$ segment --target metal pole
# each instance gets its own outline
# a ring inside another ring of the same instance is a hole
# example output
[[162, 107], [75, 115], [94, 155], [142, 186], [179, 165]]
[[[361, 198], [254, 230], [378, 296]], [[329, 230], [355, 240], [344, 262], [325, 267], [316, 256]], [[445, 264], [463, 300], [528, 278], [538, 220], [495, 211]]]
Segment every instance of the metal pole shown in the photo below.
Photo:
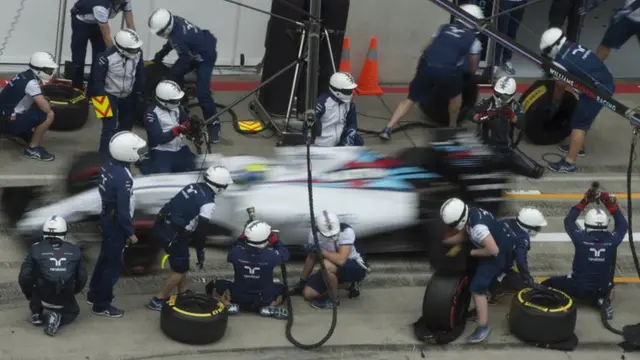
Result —
[[[487, 36], [488, 41], [487, 44], [487, 59], [486, 57], [487, 66], [491, 71], [492, 76], [496, 76], [493, 73], [493, 67], [501, 64], [495, 64], [496, 44], [495, 40]], [[492, 17], [500, 12], [500, 0], [493, 0], [492, 13], [491, 11]], [[492, 29], [497, 30], [497, 20], [492, 23]]]
[[124, 30], [126, 25], [126, 20], [124, 12], [122, 13], [121, 22], [121, 26], [120, 30]]
[[55, 56], [55, 60], [58, 65], [55, 75], [57, 77], [59, 77], [61, 61], [62, 61], [62, 53], [64, 38], [64, 32], [66, 13], [67, 4], [67, 0], [59, 0], [58, 20], [57, 31], [56, 35]]
[[307, 123], [307, 141], [311, 141], [315, 122], [317, 121], [315, 109], [318, 93], [319, 57], [321, 29], [321, 25], [318, 20], [321, 16], [321, 0], [310, 0], [310, 13], [312, 17], [309, 21], [308, 29], [307, 54], [307, 72], [305, 108], [305, 120]]
[[[295, 67], [293, 80], [292, 84], [292, 88], [290, 94], [285, 120], [285, 131], [287, 131], [289, 121], [291, 116], [293, 103], [296, 96], [296, 93], [298, 89], [299, 81], [299, 77], [301, 68], [301, 64], [299, 61]], [[306, 42], [306, 30], [303, 30], [301, 34], [300, 41], [298, 56], [299, 60], [303, 55], [303, 53]]]

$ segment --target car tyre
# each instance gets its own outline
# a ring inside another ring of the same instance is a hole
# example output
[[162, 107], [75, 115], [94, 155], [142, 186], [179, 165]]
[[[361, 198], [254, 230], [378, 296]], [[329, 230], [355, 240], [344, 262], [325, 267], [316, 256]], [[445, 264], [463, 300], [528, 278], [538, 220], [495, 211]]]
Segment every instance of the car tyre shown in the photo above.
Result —
[[67, 173], [66, 180], [66, 191], [68, 195], [74, 195], [92, 188], [96, 186], [101, 168], [104, 161], [103, 155], [98, 152], [86, 152], [78, 155], [72, 160], [71, 165]]
[[432, 331], [452, 331], [465, 323], [471, 299], [471, 294], [469, 290], [469, 284], [470, 280], [468, 275], [451, 276], [447, 275], [441, 275], [438, 271], [431, 277], [424, 294], [422, 306], [422, 318], [427, 328]]
[[137, 243], [127, 246], [123, 253], [123, 273], [127, 276], [141, 276], [151, 274], [155, 269], [159, 259], [160, 248], [156, 240], [152, 234], [152, 230], [155, 220], [155, 216], [151, 215], [136, 216], [133, 222], [134, 231], [138, 241]]
[[228, 317], [227, 310], [223, 303], [206, 294], [190, 293], [184, 293], [171, 296], [161, 310], [160, 323], [160, 327], [164, 334], [177, 342], [194, 345], [201, 345], [213, 343], [219, 341], [224, 335], [227, 329]]
[[525, 113], [525, 119], [524, 134], [531, 143], [537, 145], [552, 145], [560, 143], [568, 137], [571, 131], [570, 122], [578, 101], [575, 95], [568, 91], [565, 92], [561, 105], [555, 116], [549, 117], [547, 110], [549, 109], [552, 99], [552, 93], [556, 82], [552, 80], [536, 80], [522, 95], [519, 101], [522, 106]]
[[49, 100], [55, 115], [54, 120], [48, 130], [55, 131], [67, 132], [79, 130], [84, 127], [88, 120], [89, 114], [89, 101], [82, 90], [74, 88], [70, 85], [62, 83], [54, 83], [41, 86], [42, 94]]

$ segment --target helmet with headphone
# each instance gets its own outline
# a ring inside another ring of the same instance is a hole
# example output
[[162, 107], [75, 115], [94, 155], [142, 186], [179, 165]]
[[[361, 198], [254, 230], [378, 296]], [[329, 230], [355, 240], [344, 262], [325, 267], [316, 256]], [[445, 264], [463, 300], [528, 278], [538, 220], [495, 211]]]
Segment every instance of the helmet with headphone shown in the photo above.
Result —
[[561, 47], [566, 43], [567, 39], [562, 30], [562, 29], [555, 27], [548, 29], [542, 34], [540, 44], [540, 50], [545, 57], [552, 59], [557, 55]]
[[63, 217], [56, 215], [52, 216], [44, 223], [42, 231], [43, 237], [45, 239], [51, 239], [51, 238], [60, 240], [65, 242], [68, 229], [66, 221]]
[[212, 166], [205, 171], [204, 178], [205, 182], [213, 191], [217, 195], [222, 193], [229, 185], [234, 184], [230, 172], [225, 167], [219, 166]]
[[148, 26], [151, 32], [163, 38], [168, 38], [172, 31], [174, 23], [173, 15], [166, 9], [160, 8], [153, 12], [150, 16], [148, 20]]
[[58, 65], [55, 61], [53, 55], [47, 52], [34, 52], [31, 56], [29, 62], [29, 67], [41, 81], [46, 83], [52, 78], [54, 73], [57, 69]]
[[114, 43], [117, 50], [121, 55], [127, 58], [131, 59], [135, 59], [141, 52], [142, 41], [139, 36], [134, 30], [130, 29], [123, 29], [117, 33], [114, 39]]
[[584, 221], [585, 230], [589, 232], [592, 231], [604, 231], [608, 230], [609, 219], [607, 215], [603, 209], [595, 208], [588, 211], [585, 216]]
[[339, 218], [335, 213], [324, 210], [320, 214], [316, 215], [315, 220], [318, 231], [322, 236], [332, 241], [337, 241], [340, 233], [340, 222]]
[[[482, 9], [477, 5], [475, 4], [465, 4], [460, 6], [460, 8], [476, 20], [480, 20], [484, 19], [484, 13]], [[468, 23], [461, 19], [457, 19], [458, 22], [462, 22], [466, 27], [473, 28], [473, 25]]]
[[497, 80], [493, 87], [493, 96], [496, 106], [501, 107], [501, 106], [509, 104], [516, 94], [517, 86], [515, 79], [511, 77], [505, 76]]
[[264, 221], [260, 220], [255, 220], [246, 225], [244, 232], [245, 240], [246, 244], [253, 247], [261, 249], [267, 246], [270, 237], [272, 233], [272, 230], [270, 225]]
[[344, 72], [335, 72], [330, 78], [329, 89], [333, 96], [334, 96], [342, 102], [350, 102], [352, 99], [354, 89], [358, 87], [353, 77], [350, 73]]
[[445, 225], [454, 228], [458, 230], [463, 230], [468, 220], [468, 206], [461, 200], [457, 198], [450, 198], [441, 206], [440, 213], [441, 218]]
[[539, 210], [532, 208], [522, 208], [519, 212], [516, 218], [517, 223], [522, 229], [526, 231], [532, 236], [537, 235], [543, 227], [547, 226], [547, 222], [543, 214]]
[[139, 160], [141, 150], [147, 145], [146, 141], [134, 133], [129, 131], [122, 131], [115, 134], [111, 139], [109, 143], [109, 151], [112, 158], [118, 161], [129, 163], [133, 163]]
[[158, 83], [155, 90], [155, 95], [157, 102], [167, 109], [174, 109], [178, 107], [181, 103], [184, 97], [185, 93], [176, 82], [168, 80], [163, 80]]

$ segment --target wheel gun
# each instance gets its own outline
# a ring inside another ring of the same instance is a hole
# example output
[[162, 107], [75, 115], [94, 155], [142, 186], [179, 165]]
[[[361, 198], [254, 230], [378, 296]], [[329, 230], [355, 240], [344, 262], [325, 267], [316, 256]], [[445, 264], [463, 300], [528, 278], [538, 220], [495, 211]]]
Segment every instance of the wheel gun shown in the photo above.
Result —
[[587, 202], [590, 203], [594, 202], [599, 203], [601, 199], [599, 199], [601, 194], [600, 185], [598, 181], [591, 182], [591, 186], [587, 191], [585, 195]]

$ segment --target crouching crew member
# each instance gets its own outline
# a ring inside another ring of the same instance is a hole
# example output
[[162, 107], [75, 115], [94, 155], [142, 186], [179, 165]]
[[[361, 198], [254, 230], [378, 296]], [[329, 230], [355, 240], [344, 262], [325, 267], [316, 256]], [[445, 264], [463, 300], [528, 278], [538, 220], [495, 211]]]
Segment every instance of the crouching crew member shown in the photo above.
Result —
[[357, 85], [351, 74], [344, 72], [337, 72], [332, 75], [330, 79], [329, 90], [318, 97], [316, 105], [316, 113], [317, 125], [314, 131], [314, 137], [313, 144], [316, 146], [331, 147], [340, 146], [361, 146], [365, 143], [361, 136], [357, 132], [357, 114], [355, 105], [352, 101], [353, 92]]
[[[54, 336], [60, 326], [69, 324], [76, 319], [80, 311], [75, 295], [82, 291], [87, 281], [87, 274], [80, 247], [66, 241], [67, 227], [66, 221], [61, 216], [51, 216], [43, 226], [43, 240], [32, 245], [21, 267], [19, 275], [19, 284], [24, 294], [29, 301], [29, 306], [32, 314], [30, 319], [33, 325], [44, 325], [44, 333], [50, 336]], [[43, 310], [47, 310], [46, 315]]]
[[118, 318], [123, 316], [123, 311], [112, 305], [113, 297], [113, 289], [119, 278], [123, 267], [122, 254], [127, 244], [135, 244], [138, 240], [134, 233], [133, 224], [133, 216], [135, 208], [135, 199], [133, 191], [133, 178], [129, 168], [130, 164], [136, 162], [140, 156], [139, 152], [146, 146], [146, 141], [130, 131], [123, 131], [114, 135], [109, 144], [110, 157], [101, 168], [98, 187], [102, 204], [102, 211], [100, 217], [100, 224], [102, 231], [102, 247], [91, 278], [87, 301], [92, 307], [92, 314], [109, 317]]
[[230, 173], [225, 167], [213, 166], [206, 170], [202, 182], [193, 183], [186, 186], [164, 205], [158, 214], [152, 231], [154, 235], [161, 243], [168, 257], [171, 273], [165, 282], [160, 292], [148, 302], [148, 307], [153, 310], [161, 310], [174, 288], [180, 293], [185, 292], [185, 276], [190, 266], [189, 243], [193, 241], [192, 245], [196, 248], [197, 264], [199, 268], [203, 268], [205, 257], [204, 248], [206, 235], [204, 223], [212, 220], [215, 210], [215, 197], [223, 192], [233, 183]]
[[489, 146], [507, 162], [511, 171], [517, 174], [533, 178], [541, 178], [545, 168], [518, 149], [511, 135], [517, 129], [524, 129], [525, 114], [520, 104], [515, 98], [517, 87], [516, 81], [510, 77], [501, 77], [495, 83], [493, 89], [493, 96], [480, 102], [473, 111], [472, 120], [479, 124], [479, 130], [485, 144]]
[[[369, 271], [368, 265], [357, 248], [355, 230], [349, 225], [341, 222], [336, 214], [325, 210], [315, 218], [318, 231], [318, 237], [320, 248], [329, 277], [329, 283], [335, 295], [339, 287], [348, 289], [349, 298], [357, 298], [360, 294], [360, 283]], [[318, 260], [316, 256], [316, 251], [313, 232], [311, 230], [308, 237], [307, 255], [300, 280], [293, 290], [294, 295], [301, 292], [306, 301], [311, 301], [311, 307], [322, 309], [330, 309], [341, 304], [338, 299], [333, 303], [320, 270], [311, 275], [313, 269]]]
[[155, 88], [155, 100], [147, 110], [144, 119], [150, 151], [150, 157], [147, 171], [140, 169], [145, 173], [174, 173], [191, 171], [195, 169], [195, 156], [183, 141], [181, 135], [188, 131], [190, 126], [188, 114], [181, 104], [184, 94], [177, 83], [163, 79]]
[[[602, 307], [605, 298], [613, 285], [613, 267], [615, 263], [617, 248], [623, 240], [628, 230], [628, 225], [627, 221], [616, 203], [615, 198], [607, 193], [601, 193], [599, 198], [604, 204], [609, 213], [613, 215], [615, 223], [614, 232], [608, 231], [609, 219], [604, 210], [597, 208], [589, 210], [585, 216], [583, 229], [576, 224], [576, 220], [589, 202], [593, 201], [587, 193], [584, 199], [572, 208], [564, 220], [565, 230], [569, 235], [575, 247], [571, 275], [553, 277], [544, 281], [544, 285], [563, 291], [577, 300], [584, 301], [598, 308]], [[613, 318], [613, 309], [608, 305], [604, 310], [606, 316], [609, 320]]]
[[[178, 59], [170, 69], [170, 74], [182, 87], [184, 83], [184, 75], [195, 69], [197, 78], [196, 83], [196, 95], [205, 119], [213, 117], [217, 112], [216, 105], [212, 97], [210, 86], [213, 71], [217, 58], [217, 40], [209, 30], [202, 29], [181, 17], [173, 15], [167, 10], [162, 8], [154, 11], [149, 17], [148, 24], [151, 31], [167, 41], [163, 47], [154, 57], [153, 61], [159, 63], [173, 50], [177, 51]], [[220, 121], [216, 120], [208, 126], [210, 141], [218, 144], [220, 137]]]
[[511, 230], [498, 221], [492, 214], [483, 209], [466, 205], [461, 199], [451, 198], [442, 205], [440, 212], [443, 222], [450, 227], [459, 230], [456, 234], [444, 240], [446, 245], [459, 245], [468, 239], [473, 247], [469, 255], [478, 258], [478, 264], [470, 286], [478, 314], [478, 326], [467, 340], [472, 343], [479, 343], [485, 341], [491, 333], [491, 329], [488, 324], [488, 296], [490, 286], [505, 267], [509, 250]]
[[93, 72], [93, 88], [90, 96], [107, 96], [111, 108], [112, 116], [102, 118], [102, 129], [99, 150], [102, 154], [107, 154], [109, 150], [109, 141], [117, 131], [127, 131], [132, 129], [135, 114], [136, 102], [142, 98], [143, 86], [143, 69], [144, 63], [141, 48], [142, 42], [137, 33], [129, 28], [117, 33], [115, 37], [115, 46], [109, 48], [99, 56]]
[[258, 312], [261, 316], [274, 318], [283, 320], [288, 318], [288, 310], [279, 307], [282, 303], [286, 294], [284, 285], [274, 283], [274, 268], [286, 263], [290, 257], [289, 252], [279, 239], [277, 232], [273, 232], [271, 228], [265, 221], [255, 220], [246, 225], [244, 232], [236, 245], [228, 252], [227, 261], [233, 265], [234, 273], [234, 281], [224, 280], [217, 280], [206, 285], [206, 292], [224, 303], [227, 307], [229, 314], [236, 314], [241, 310], [245, 311]]
[[51, 79], [58, 66], [51, 54], [46, 52], [36, 52], [31, 55], [29, 63], [29, 69], [14, 76], [0, 92], [0, 116], [7, 118], [6, 131], [25, 142], [24, 156], [30, 158], [42, 161], [53, 161], [55, 157], [40, 145], [44, 134], [48, 130], [54, 119], [54, 113], [48, 100], [43, 96], [40, 86]]

